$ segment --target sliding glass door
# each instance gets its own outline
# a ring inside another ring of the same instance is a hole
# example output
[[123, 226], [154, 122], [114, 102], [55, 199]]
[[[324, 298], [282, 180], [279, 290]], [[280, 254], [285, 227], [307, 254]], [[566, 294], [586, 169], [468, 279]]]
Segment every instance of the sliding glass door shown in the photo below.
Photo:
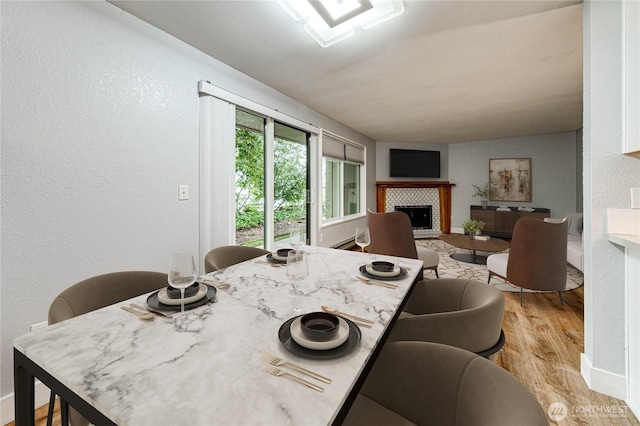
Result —
[[309, 133], [270, 119], [237, 108], [236, 115], [236, 171], [235, 175], [236, 227], [236, 243], [270, 249], [288, 245], [288, 234], [295, 228], [309, 230]]

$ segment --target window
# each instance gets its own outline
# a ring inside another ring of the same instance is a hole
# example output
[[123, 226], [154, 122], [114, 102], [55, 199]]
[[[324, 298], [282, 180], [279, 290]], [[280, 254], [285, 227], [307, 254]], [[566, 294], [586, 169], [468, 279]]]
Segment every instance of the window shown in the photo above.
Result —
[[351, 215], [363, 213], [363, 203], [364, 191], [362, 187], [364, 169], [365, 152], [364, 147], [360, 146], [327, 133], [323, 132], [322, 141], [323, 151], [322, 166], [322, 216], [323, 220], [339, 219]]

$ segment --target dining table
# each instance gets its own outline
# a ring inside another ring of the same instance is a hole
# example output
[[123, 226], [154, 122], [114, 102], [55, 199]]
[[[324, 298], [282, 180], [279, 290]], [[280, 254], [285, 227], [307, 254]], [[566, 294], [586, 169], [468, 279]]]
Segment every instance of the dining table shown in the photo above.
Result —
[[[158, 315], [152, 320], [143, 320], [121, 308], [136, 304], [146, 307], [155, 303], [156, 292], [143, 295], [22, 335], [14, 340], [14, 380], [16, 425], [34, 425], [34, 379], [39, 380], [96, 425], [317, 425], [340, 424], [346, 415], [413, 287], [423, 265], [420, 260], [303, 245], [302, 250], [308, 262], [309, 276], [300, 280], [288, 279], [286, 265], [271, 255], [262, 256], [201, 276], [199, 281], [215, 294], [208, 302], [180, 314]], [[324, 306], [361, 319], [343, 316], [349, 334], [344, 344], [332, 349], [311, 349], [298, 345], [293, 337], [292, 321], [305, 314], [321, 311]], [[308, 381], [323, 390], [315, 390], [289, 378], [270, 374], [265, 365], [264, 352], [329, 379], [329, 384], [284, 365], [276, 368]], [[373, 261], [392, 262], [403, 274], [380, 280], [361, 281]]]

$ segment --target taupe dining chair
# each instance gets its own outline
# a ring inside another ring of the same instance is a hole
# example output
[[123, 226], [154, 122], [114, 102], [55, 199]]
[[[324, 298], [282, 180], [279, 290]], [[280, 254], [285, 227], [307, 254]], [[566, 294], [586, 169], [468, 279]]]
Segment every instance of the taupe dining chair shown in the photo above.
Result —
[[439, 257], [438, 253], [433, 250], [423, 247], [416, 246], [410, 219], [406, 213], [399, 211], [383, 213], [375, 213], [369, 210], [367, 212], [368, 225], [370, 233], [370, 244], [366, 250], [370, 253], [417, 259], [423, 260], [423, 269], [429, 269], [434, 270], [436, 277], [439, 277], [438, 273]]
[[213, 272], [241, 262], [265, 255], [271, 252], [260, 248], [235, 245], [233, 246], [223, 246], [212, 249], [206, 255], [204, 261], [205, 273]]
[[549, 426], [546, 414], [534, 395], [512, 375], [491, 361], [459, 348], [434, 343], [420, 342], [393, 342], [384, 345], [343, 423], [346, 426], [395, 425], [510, 426]]
[[[47, 322], [51, 325], [143, 294], [168, 286], [168, 276], [164, 273], [145, 271], [124, 271], [105, 274], [93, 277], [80, 282], [66, 289], [56, 297], [50, 306]], [[89, 424], [88, 420], [60, 399], [62, 422], [63, 426], [67, 424], [67, 416], [72, 426], [85, 426]], [[47, 426], [51, 425], [56, 396], [52, 391], [50, 399]]]
[[482, 282], [464, 279], [445, 278], [417, 282], [404, 307], [392, 329], [387, 341], [419, 341], [445, 344], [467, 350], [488, 358], [502, 348], [505, 340], [502, 325], [505, 308], [504, 296], [501, 291]]
[[509, 252], [490, 255], [487, 259], [487, 267], [489, 272], [488, 283], [493, 275], [499, 276], [513, 284], [520, 287], [520, 302], [522, 306], [522, 298], [523, 288], [542, 291], [557, 291], [559, 295], [561, 304], [563, 303], [562, 291], [566, 289], [567, 271], [567, 236], [568, 226], [566, 218], [559, 222], [548, 222], [533, 218], [525, 217], [518, 220], [515, 225], [510, 246]]

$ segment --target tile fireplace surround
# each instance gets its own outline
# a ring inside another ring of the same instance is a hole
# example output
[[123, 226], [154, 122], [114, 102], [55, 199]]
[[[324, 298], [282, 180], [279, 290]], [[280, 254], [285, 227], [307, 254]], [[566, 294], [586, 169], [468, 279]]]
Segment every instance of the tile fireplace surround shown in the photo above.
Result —
[[452, 184], [447, 181], [390, 181], [386, 182], [380, 181], [376, 183], [377, 193], [377, 212], [385, 212], [394, 211], [396, 205], [431, 205], [433, 209], [433, 231], [438, 231], [444, 233], [450, 233], [451, 225], [451, 188], [456, 184]]

